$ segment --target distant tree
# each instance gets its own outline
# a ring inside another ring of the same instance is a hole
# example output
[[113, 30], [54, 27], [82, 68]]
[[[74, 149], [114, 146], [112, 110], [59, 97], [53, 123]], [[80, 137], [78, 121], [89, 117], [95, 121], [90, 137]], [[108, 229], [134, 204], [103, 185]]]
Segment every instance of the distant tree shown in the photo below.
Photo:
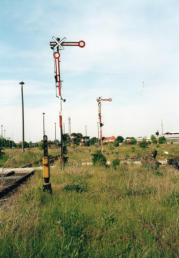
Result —
[[117, 136], [114, 143], [114, 146], [117, 147], [118, 147], [120, 142], [121, 144], [124, 140], [125, 139], [121, 136]]
[[70, 135], [76, 137], [74, 139], [74, 143], [77, 145], [81, 144], [80, 143], [80, 141], [83, 136], [81, 133], [73, 133]]
[[155, 135], [151, 135], [151, 139], [150, 137], [152, 143], [155, 144], [157, 144], [157, 140]]
[[6, 139], [2, 137], [0, 137], [0, 147], [10, 148], [15, 147], [16, 147], [16, 146], [15, 142], [9, 139]]
[[54, 143], [56, 147], [60, 146], [60, 141], [56, 139], [54, 142]]
[[122, 143], [124, 140], [125, 139], [121, 136], [117, 136], [116, 139], [119, 143]]
[[166, 138], [164, 136], [160, 136], [162, 137], [159, 137], [159, 144], [165, 144], [166, 142]]
[[[24, 142], [24, 148], [29, 148], [29, 143], [25, 141]], [[22, 148], [22, 142], [20, 142], [18, 146], [20, 148]]]
[[92, 137], [89, 141], [90, 146], [91, 145], [95, 145], [94, 144], [98, 143], [98, 138], [94, 137]]
[[134, 145], [135, 144], [137, 143], [137, 140], [133, 137], [126, 137], [125, 143]]
[[71, 140], [69, 134], [63, 134], [63, 141], [64, 145], [67, 145], [65, 146], [70, 145]]

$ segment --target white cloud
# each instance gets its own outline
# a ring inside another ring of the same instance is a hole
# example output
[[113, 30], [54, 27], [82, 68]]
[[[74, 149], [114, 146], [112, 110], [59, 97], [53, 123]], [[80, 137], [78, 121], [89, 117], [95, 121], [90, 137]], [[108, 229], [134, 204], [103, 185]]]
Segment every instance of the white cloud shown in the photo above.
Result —
[[[16, 32], [21, 32], [21, 40], [20, 45], [11, 45], [11, 41], [8, 42], [9, 46], [1, 41], [0, 54], [4, 61], [0, 66], [3, 76], [0, 85], [1, 92], [0, 99], [0, 117], [2, 122], [11, 136], [20, 139], [21, 135], [20, 89], [16, 79], [21, 78], [26, 81], [25, 89], [26, 135], [28, 139], [41, 139], [42, 123], [42, 112], [46, 112], [47, 120], [47, 130], [49, 138], [53, 138], [53, 124], [58, 121], [58, 101], [55, 97], [53, 70], [53, 59], [49, 44], [52, 36], [67, 36], [67, 40], [85, 40], [87, 46], [83, 49], [70, 47], [61, 52], [61, 71], [64, 82], [63, 93], [67, 101], [64, 105], [64, 119], [67, 129], [67, 118], [71, 115], [73, 131], [84, 131], [84, 126], [88, 124], [88, 131], [90, 135], [97, 135], [97, 111], [96, 96], [113, 97], [113, 103], [104, 103], [103, 110], [104, 126], [103, 130], [105, 135], [115, 135], [134, 136], [147, 135], [160, 128], [161, 118], [164, 122], [164, 128], [170, 131], [179, 130], [179, 122], [177, 118], [179, 89], [177, 84], [179, 68], [178, 61], [179, 56], [178, 47], [179, 34], [176, 29], [179, 22], [178, 15], [170, 4], [165, 4], [161, 1], [148, 3], [141, 1], [122, 1], [100, 1], [87, 2], [79, 1], [78, 5], [72, 1], [60, 3], [59, 1], [48, 2], [40, 1], [36, 4], [31, 4], [25, 16], [16, 15], [12, 18], [17, 21], [21, 18], [24, 23], [18, 23]], [[145, 85], [143, 90], [141, 83], [144, 79]]]

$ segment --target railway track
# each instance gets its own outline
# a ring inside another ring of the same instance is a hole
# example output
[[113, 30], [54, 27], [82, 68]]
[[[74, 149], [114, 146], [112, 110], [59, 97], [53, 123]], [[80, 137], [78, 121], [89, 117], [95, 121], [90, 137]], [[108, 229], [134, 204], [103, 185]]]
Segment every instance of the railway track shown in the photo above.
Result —
[[0, 172], [0, 198], [4, 197], [15, 189], [30, 177], [30, 176], [34, 174], [35, 169], [33, 168], [14, 168], [2, 169], [1, 167]]

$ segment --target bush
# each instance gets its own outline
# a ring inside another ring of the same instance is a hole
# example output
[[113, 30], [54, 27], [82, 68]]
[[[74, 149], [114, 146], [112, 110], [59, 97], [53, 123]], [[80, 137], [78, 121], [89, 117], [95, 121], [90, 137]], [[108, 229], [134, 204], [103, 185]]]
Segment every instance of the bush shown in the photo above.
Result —
[[142, 148], [146, 148], [148, 146], [148, 142], [144, 139], [140, 142], [139, 141], [139, 146]]
[[118, 169], [116, 168], [120, 165], [120, 161], [117, 157], [117, 159], [115, 159], [111, 162], [113, 163], [111, 164], [113, 169]]
[[99, 138], [93, 137], [89, 140], [89, 144], [92, 145], [96, 145], [94, 144], [98, 143], [99, 140], [97, 139]]
[[0, 158], [1, 158], [3, 154], [2, 149], [0, 146]]
[[164, 136], [160, 136], [162, 137], [159, 137], [159, 144], [165, 144], [166, 142], [166, 138]]
[[133, 137], [127, 137], [125, 141], [126, 145], [127, 144], [135, 145], [137, 142], [137, 140]]
[[134, 150], [136, 150], [134, 146], [132, 146], [131, 151], [134, 152], [136, 151]]
[[77, 184], [67, 184], [64, 188], [65, 191], [75, 191], [79, 193], [84, 192], [88, 191], [87, 190], [87, 184], [82, 183], [80, 184], [75, 183]]
[[117, 136], [116, 140], [120, 143], [122, 143], [124, 140], [125, 139], [121, 136]]
[[101, 151], [97, 150], [99, 151], [96, 151], [96, 153], [92, 154], [92, 159], [93, 165], [100, 165], [105, 166], [106, 165], [106, 161], [107, 161], [105, 156], [103, 155]]
[[114, 147], [118, 147], [119, 146], [119, 142], [116, 140], [115, 139], [114, 146]]
[[151, 135], [151, 141], [153, 144], [157, 144], [157, 140], [155, 136], [156, 135]]
[[118, 147], [120, 142], [121, 144], [124, 140], [125, 139], [121, 136], [117, 136], [114, 143], [114, 147]]

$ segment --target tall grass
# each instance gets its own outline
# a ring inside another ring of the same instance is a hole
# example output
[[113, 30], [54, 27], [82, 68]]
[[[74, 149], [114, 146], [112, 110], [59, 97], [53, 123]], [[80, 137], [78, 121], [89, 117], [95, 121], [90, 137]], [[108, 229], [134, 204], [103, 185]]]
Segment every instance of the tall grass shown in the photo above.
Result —
[[[34, 176], [1, 206], [0, 211], [0, 257], [92, 257], [171, 257], [179, 257], [179, 222], [178, 218], [179, 206], [179, 172], [171, 166], [155, 168], [130, 164], [118, 164], [115, 168], [109, 167], [81, 166], [81, 162], [89, 159], [96, 149], [97, 148], [79, 148], [78, 152], [69, 148], [69, 164], [62, 169], [58, 161], [51, 171], [51, 182], [53, 191], [52, 195], [42, 192], [42, 171], [37, 171]], [[105, 147], [109, 159], [122, 157], [119, 146], [118, 154], [111, 154], [110, 150]]]

